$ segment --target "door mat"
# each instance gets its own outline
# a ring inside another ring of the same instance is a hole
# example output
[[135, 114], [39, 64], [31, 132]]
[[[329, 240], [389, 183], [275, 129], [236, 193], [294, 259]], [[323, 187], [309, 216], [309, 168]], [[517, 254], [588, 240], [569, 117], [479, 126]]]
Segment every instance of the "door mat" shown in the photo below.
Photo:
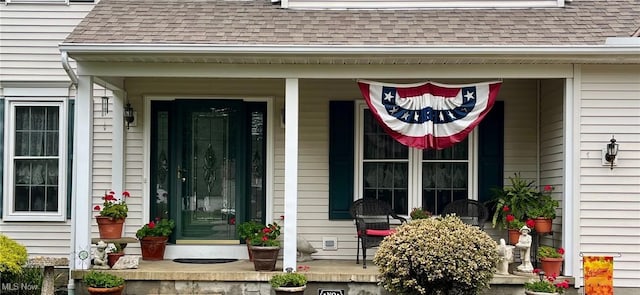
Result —
[[238, 260], [239, 259], [215, 259], [195, 258], [180, 258], [176, 259], [173, 259], [174, 262], [181, 263], [205, 264], [212, 264], [223, 263], [234, 262]]

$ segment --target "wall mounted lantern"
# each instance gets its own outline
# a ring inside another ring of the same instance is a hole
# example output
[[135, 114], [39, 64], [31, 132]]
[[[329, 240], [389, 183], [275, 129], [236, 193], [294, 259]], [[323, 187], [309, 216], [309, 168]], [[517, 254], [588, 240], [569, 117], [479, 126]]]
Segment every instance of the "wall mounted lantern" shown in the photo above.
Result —
[[610, 163], [610, 168], [613, 169], [614, 163], [615, 160], [618, 152], [618, 143], [617, 145], [616, 140], [612, 135], [612, 137], [609, 144], [607, 144], [605, 158], [606, 161]]
[[134, 115], [134, 111], [130, 104], [131, 103], [127, 103], [124, 109], [124, 119], [127, 124], [127, 129], [129, 129], [130, 124], [134, 122], [135, 117]]
[[108, 111], [109, 103], [109, 97], [105, 96], [104, 96], [102, 97], [101, 98], [101, 113], [102, 117], [104, 117], [108, 114], [109, 110]]

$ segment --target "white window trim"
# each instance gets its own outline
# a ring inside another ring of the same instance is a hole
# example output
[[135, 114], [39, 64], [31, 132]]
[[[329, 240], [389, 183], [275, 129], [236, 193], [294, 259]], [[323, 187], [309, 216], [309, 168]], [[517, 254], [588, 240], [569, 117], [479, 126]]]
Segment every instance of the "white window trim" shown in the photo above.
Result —
[[[3, 206], [3, 221], [66, 221], [67, 176], [67, 146], [68, 114], [66, 100], [61, 98], [51, 99], [44, 99], [40, 98], [36, 100], [18, 99], [7, 98], [5, 108], [5, 118], [4, 127], [6, 125], [4, 139], [5, 147], [3, 185], [4, 185]], [[59, 107], [59, 158], [58, 171], [59, 175], [58, 180], [58, 212], [14, 212], [14, 190], [13, 186], [14, 176], [14, 166], [13, 162], [15, 150], [15, 125], [14, 127], [15, 109], [17, 106], [55, 106]]]
[[[355, 132], [356, 137], [354, 146], [356, 159], [354, 165], [354, 173], [356, 182], [354, 186], [354, 201], [360, 198], [364, 195], [362, 186], [363, 180], [363, 160], [364, 156], [362, 147], [364, 134], [364, 110], [369, 108], [364, 100], [357, 100], [355, 110], [356, 114], [354, 114], [356, 119]], [[409, 210], [418, 207], [422, 207], [422, 150], [413, 148], [409, 148], [409, 157], [408, 202], [408, 206]], [[476, 128], [469, 134], [468, 146], [469, 154], [468, 165], [468, 192], [467, 199], [478, 200], [477, 158], [478, 138]], [[409, 216], [401, 215], [405, 217]]]

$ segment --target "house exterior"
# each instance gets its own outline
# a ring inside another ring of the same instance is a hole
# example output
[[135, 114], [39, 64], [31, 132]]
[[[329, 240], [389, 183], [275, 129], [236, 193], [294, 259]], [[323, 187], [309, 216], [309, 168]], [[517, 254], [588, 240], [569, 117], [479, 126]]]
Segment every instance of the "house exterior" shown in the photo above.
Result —
[[[165, 257], [246, 257], [246, 250], [235, 234], [235, 225], [247, 219], [284, 224], [283, 265], [296, 267], [296, 236], [302, 236], [318, 249], [315, 259], [355, 259], [356, 245], [354, 226], [348, 211], [350, 203], [363, 196], [387, 199], [398, 213], [407, 216], [411, 208], [422, 207], [437, 213], [448, 203], [460, 197], [488, 201], [490, 186], [505, 184], [515, 172], [542, 185], [554, 185], [554, 195], [561, 203], [552, 233], [540, 242], [566, 248], [564, 273], [581, 285], [583, 255], [614, 256], [614, 284], [620, 291], [637, 292], [640, 275], [640, 203], [635, 198], [640, 191], [640, 58], [640, 3], [636, 1], [406, 1], [400, 2], [354, 1], [154, 1], [103, 0], [96, 4], [21, 4], [7, 1], [2, 8], [3, 40], [2, 90], [4, 95], [3, 206], [0, 230], [26, 244], [31, 254], [72, 255], [72, 268], [88, 267], [76, 254], [91, 247], [89, 238], [98, 236], [92, 210], [107, 190], [131, 192], [124, 235], [131, 236], [146, 222], [158, 216], [172, 218], [178, 223]], [[358, 88], [358, 79], [395, 83], [437, 82], [455, 85], [499, 80], [503, 83], [492, 111], [464, 141], [442, 151], [411, 149], [396, 143], [374, 122]], [[58, 163], [66, 163], [57, 175], [71, 175], [58, 183], [56, 210], [16, 206], [25, 199], [20, 187], [36, 188], [40, 182], [20, 181], [20, 160], [40, 161], [14, 153], [22, 131], [47, 134], [49, 129], [19, 129], [20, 111], [35, 106], [59, 112], [59, 126], [74, 125], [73, 129], [58, 128]], [[10, 26], [12, 14], [21, 19], [29, 9], [43, 8], [51, 15], [77, 15], [76, 28], [60, 34], [59, 55], [42, 56], [52, 68], [29, 68], [30, 53], [3, 31], [13, 27], [16, 36], [30, 27]], [[620, 149], [613, 166], [603, 160], [605, 146], [614, 135]], [[54, 90], [37, 91], [51, 81], [61, 85], [53, 100], [32, 95]], [[136, 112], [135, 121], [127, 126], [121, 113], [128, 103]], [[43, 81], [33, 81], [33, 74], [55, 72]], [[73, 111], [73, 123], [64, 120]], [[63, 151], [72, 151], [72, 163]], [[133, 244], [126, 251], [139, 253]], [[56, 237], [41, 235], [44, 229]]]

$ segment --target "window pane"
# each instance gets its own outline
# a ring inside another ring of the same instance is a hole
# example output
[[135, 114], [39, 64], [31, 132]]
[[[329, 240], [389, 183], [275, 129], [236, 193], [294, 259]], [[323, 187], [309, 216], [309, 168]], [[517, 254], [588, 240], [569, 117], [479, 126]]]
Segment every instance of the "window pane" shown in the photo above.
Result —
[[407, 159], [409, 148], [396, 141], [383, 130], [368, 109], [364, 111], [364, 142], [363, 146], [364, 150], [364, 159]]
[[29, 211], [30, 203], [30, 188], [27, 186], [20, 186], [16, 185], [14, 188], [14, 195], [15, 193], [14, 202], [14, 211]]
[[468, 160], [468, 138], [457, 144], [453, 146], [446, 149], [440, 150], [425, 150], [423, 153], [423, 160]]
[[157, 150], [155, 153], [155, 163], [157, 163], [156, 172], [156, 198], [155, 206], [152, 210], [153, 217], [168, 218], [169, 182], [169, 161], [168, 157], [169, 149], [169, 114], [165, 111], [159, 111], [156, 118], [157, 122], [156, 133], [157, 134], [154, 146]]
[[29, 132], [27, 131], [16, 131], [15, 136], [15, 156], [25, 156], [29, 155]]
[[32, 186], [31, 189], [31, 206], [30, 211], [45, 211], [45, 204], [46, 200], [45, 193], [45, 187], [43, 186]]
[[46, 114], [46, 107], [30, 107], [31, 111], [30, 116], [30, 130], [45, 130]]
[[50, 106], [52, 107], [46, 107], [46, 120], [45, 124], [46, 124], [45, 128], [42, 129], [44, 130], [50, 130], [55, 131], [59, 130], [59, 111], [58, 107], [54, 107]]
[[18, 131], [25, 130], [29, 130], [30, 128], [29, 119], [30, 121], [30, 107], [16, 107], [15, 110], [16, 116], [15, 120], [16, 130]]
[[423, 207], [435, 214], [439, 214], [445, 206], [455, 200], [468, 198], [468, 162], [452, 162], [452, 160], [442, 160], [437, 162], [431, 161], [427, 162], [423, 162], [422, 173], [422, 189], [422, 199]]
[[48, 186], [46, 190], [46, 210], [44, 211], [51, 212], [57, 212], [58, 210], [58, 187], [56, 186]]
[[376, 198], [384, 201], [391, 205], [395, 212], [399, 214], [408, 214], [408, 163], [379, 163], [367, 162], [363, 164], [364, 186], [363, 190], [365, 198]]
[[58, 166], [59, 164], [57, 159], [45, 159], [41, 160], [33, 159], [19, 159], [14, 161], [14, 179], [15, 203], [14, 207], [15, 211], [58, 211], [58, 187], [59, 173]]
[[46, 133], [45, 138], [45, 156], [56, 156], [58, 155], [59, 143], [59, 136], [58, 131], [50, 131]]
[[42, 132], [33, 132], [33, 130], [30, 134], [30, 143], [28, 156], [44, 156], [44, 133]]

